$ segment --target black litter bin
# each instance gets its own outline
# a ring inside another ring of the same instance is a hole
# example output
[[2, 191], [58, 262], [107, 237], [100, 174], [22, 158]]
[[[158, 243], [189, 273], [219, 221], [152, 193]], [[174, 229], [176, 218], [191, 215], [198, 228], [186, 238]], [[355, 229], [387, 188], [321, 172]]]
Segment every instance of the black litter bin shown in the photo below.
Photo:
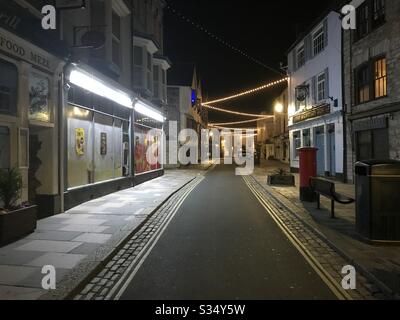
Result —
[[369, 240], [376, 241], [400, 241], [400, 161], [389, 160], [381, 161], [372, 160], [374, 161], [365, 161], [356, 163], [355, 167], [356, 179], [356, 224], [358, 233], [363, 237]]

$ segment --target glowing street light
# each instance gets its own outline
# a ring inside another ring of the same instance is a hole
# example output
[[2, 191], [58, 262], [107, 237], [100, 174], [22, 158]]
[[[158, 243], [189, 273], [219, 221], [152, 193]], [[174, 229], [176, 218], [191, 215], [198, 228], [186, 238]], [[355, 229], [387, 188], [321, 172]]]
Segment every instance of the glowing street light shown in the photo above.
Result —
[[275, 112], [278, 113], [283, 113], [284, 111], [284, 107], [282, 103], [276, 103], [275, 106]]

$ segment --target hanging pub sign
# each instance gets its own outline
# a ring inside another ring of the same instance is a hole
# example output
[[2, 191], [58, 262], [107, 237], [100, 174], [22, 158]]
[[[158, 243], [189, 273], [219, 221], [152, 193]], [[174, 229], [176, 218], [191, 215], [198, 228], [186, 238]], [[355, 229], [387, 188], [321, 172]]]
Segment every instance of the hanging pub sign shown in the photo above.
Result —
[[100, 153], [102, 156], [106, 156], [107, 154], [107, 133], [101, 133], [101, 138], [100, 140], [101, 144], [100, 149]]
[[56, 0], [55, 3], [55, 5], [56, 9], [61, 10], [76, 9], [81, 8], [85, 8], [86, 6], [86, 1], [84, 0]]
[[31, 73], [29, 80], [29, 119], [38, 121], [43, 122], [50, 122], [50, 118], [49, 95], [49, 79], [46, 77], [35, 73]]
[[77, 128], [76, 131], [76, 154], [79, 156], [83, 156], [85, 153], [85, 130], [82, 128]]

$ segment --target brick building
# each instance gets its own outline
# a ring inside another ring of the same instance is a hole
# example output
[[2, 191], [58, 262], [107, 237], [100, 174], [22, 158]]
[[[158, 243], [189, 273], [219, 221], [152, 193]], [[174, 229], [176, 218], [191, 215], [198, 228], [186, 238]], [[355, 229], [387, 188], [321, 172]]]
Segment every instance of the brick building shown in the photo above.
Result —
[[354, 181], [354, 165], [356, 161], [372, 159], [400, 159], [400, 69], [399, 65], [400, 53], [400, 2], [396, 0], [367, 0], [363, 1], [353, 1], [349, 4], [356, 6], [357, 24], [357, 29], [353, 31], [344, 31], [343, 38], [344, 80], [345, 107], [347, 139], [347, 177], [349, 181]]

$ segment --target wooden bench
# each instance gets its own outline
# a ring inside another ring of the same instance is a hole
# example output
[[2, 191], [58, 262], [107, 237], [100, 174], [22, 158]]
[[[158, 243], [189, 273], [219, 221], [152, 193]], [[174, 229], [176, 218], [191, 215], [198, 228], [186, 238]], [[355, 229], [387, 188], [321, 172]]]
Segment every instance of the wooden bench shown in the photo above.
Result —
[[346, 205], [351, 204], [355, 202], [355, 200], [344, 195], [339, 194], [335, 190], [335, 184], [327, 180], [319, 178], [310, 178], [310, 186], [313, 191], [317, 194], [318, 209], [320, 209], [320, 196], [322, 195], [331, 200], [331, 217], [335, 219], [335, 202]]

